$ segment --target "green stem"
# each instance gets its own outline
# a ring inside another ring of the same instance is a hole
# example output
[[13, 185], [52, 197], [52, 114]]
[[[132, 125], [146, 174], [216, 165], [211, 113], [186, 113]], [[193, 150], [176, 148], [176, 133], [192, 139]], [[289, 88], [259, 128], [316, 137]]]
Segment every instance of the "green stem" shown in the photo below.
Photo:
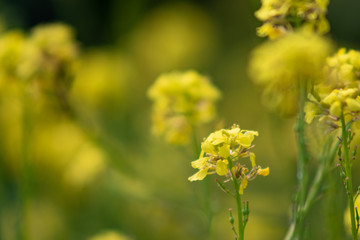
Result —
[[296, 205], [297, 210], [295, 218], [296, 224], [295, 229], [296, 227], [296, 232], [300, 240], [303, 233], [303, 227], [304, 215], [302, 209], [305, 204], [307, 189], [307, 185], [308, 175], [306, 170], [307, 162], [307, 154], [305, 140], [305, 115], [303, 110], [304, 108], [307, 96], [306, 83], [302, 83], [300, 86], [300, 94], [299, 115], [297, 125], [297, 136], [298, 158], [298, 170], [297, 174], [299, 187], [298, 192], [298, 201]]
[[238, 235], [239, 240], [244, 240], [244, 225], [242, 215], [242, 209], [241, 196], [239, 192], [240, 186], [239, 182], [237, 180], [234, 175], [232, 171], [233, 166], [231, 157], [227, 160], [229, 161], [229, 166], [231, 174], [232, 179], [234, 184], [235, 191], [235, 195], [237, 207], [238, 223], [238, 227], [239, 237]]
[[306, 171], [308, 160], [308, 158], [305, 141], [305, 119], [304, 108], [307, 97], [307, 83], [302, 81], [299, 85], [299, 113], [297, 123], [295, 129], [297, 136], [298, 159], [297, 172], [298, 187], [297, 196], [295, 204], [295, 210], [292, 222], [284, 239], [301, 239], [303, 232], [303, 223], [305, 215], [303, 212], [303, 208], [305, 204], [306, 199], [307, 187], [308, 175], [308, 171]]
[[352, 165], [350, 162], [349, 155], [349, 151], [348, 132], [347, 130], [343, 112], [341, 112], [340, 121], [341, 119], [342, 135], [342, 143], [344, 158], [343, 160], [345, 164], [345, 170], [347, 179], [346, 183], [347, 191], [348, 202], [350, 211], [351, 222], [352, 232], [352, 236], [353, 240], [357, 240], [357, 234], [355, 218], [353, 193], [352, 178], [352, 173], [351, 171]]

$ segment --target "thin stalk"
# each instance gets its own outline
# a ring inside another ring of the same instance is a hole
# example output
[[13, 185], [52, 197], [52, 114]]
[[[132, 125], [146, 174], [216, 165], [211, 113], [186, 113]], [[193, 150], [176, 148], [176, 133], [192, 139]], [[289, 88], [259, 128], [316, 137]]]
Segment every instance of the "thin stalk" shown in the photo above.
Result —
[[297, 170], [298, 190], [295, 205], [295, 210], [292, 222], [284, 239], [301, 239], [303, 232], [303, 223], [305, 215], [303, 213], [303, 206], [305, 205], [307, 189], [308, 173], [307, 168], [308, 158], [305, 141], [305, 119], [304, 108], [307, 97], [307, 82], [301, 81], [299, 85], [299, 113], [295, 129], [297, 136], [298, 161]]
[[342, 135], [342, 144], [344, 157], [345, 169], [347, 180], [346, 182], [347, 192], [348, 201], [350, 212], [352, 231], [352, 236], [353, 240], [357, 240], [357, 228], [355, 220], [355, 218], [353, 192], [352, 177], [352, 173], [351, 171], [352, 165], [350, 162], [349, 155], [349, 151], [348, 132], [347, 130], [343, 112], [341, 112], [340, 121], [341, 119]]
[[229, 158], [228, 161], [232, 179], [234, 184], [235, 192], [235, 197], [237, 206], [238, 224], [238, 233], [239, 231], [238, 239], [240, 240], [244, 240], [244, 225], [242, 215], [242, 205], [240, 193], [239, 194], [240, 185], [236, 178], [235, 177], [232, 171], [233, 164], [232, 163], [232, 159]]
[[[317, 170], [315, 177], [307, 195], [305, 203], [303, 207], [303, 215], [306, 216], [310, 208], [313, 204], [314, 203], [317, 196], [320, 191], [322, 186], [322, 182], [324, 181], [325, 177], [331, 168], [334, 159], [339, 145], [339, 143], [337, 143], [332, 149], [329, 153], [326, 151], [328, 148], [324, 148], [324, 150], [322, 154], [322, 158], [320, 160], [321, 164]], [[328, 143], [328, 144], [332, 145], [332, 142]]]

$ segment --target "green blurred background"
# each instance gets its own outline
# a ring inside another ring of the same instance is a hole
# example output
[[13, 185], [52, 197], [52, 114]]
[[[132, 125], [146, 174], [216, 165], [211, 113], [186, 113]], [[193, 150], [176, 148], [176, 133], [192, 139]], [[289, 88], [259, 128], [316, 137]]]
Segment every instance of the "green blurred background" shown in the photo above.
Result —
[[[284, 119], [264, 108], [261, 102], [261, 90], [255, 87], [246, 74], [250, 51], [264, 40], [256, 36], [256, 29], [260, 24], [252, 14], [260, 7], [260, 0], [236, 0], [160, 1], [140, 0], [0, 0], [0, 15], [2, 32], [14, 29], [28, 30], [41, 23], [60, 22], [73, 26], [79, 44], [84, 68], [78, 73], [71, 90], [71, 103], [76, 112], [73, 116], [39, 124], [31, 138], [32, 145], [30, 175], [28, 180], [29, 201], [25, 216], [29, 239], [39, 240], [52, 239], [90, 239], [101, 232], [114, 231], [122, 235], [108, 239], [206, 239], [206, 220], [200, 201], [201, 182], [191, 183], [186, 179], [195, 172], [189, 164], [195, 157], [190, 146], [173, 146], [151, 135], [151, 103], [146, 96], [147, 89], [161, 72], [194, 69], [210, 77], [223, 94], [222, 100], [218, 103], [218, 120], [199, 130], [199, 141], [218, 127], [228, 127], [237, 122], [241, 128], [259, 131], [260, 136], [255, 139], [257, 160], [261, 166], [270, 166], [271, 172], [267, 178], [258, 178], [247, 187], [244, 198], [250, 201], [250, 218], [244, 235], [249, 239], [282, 239], [288, 226], [291, 203], [296, 187], [296, 153], [293, 129], [293, 119]], [[1, 131], [0, 147], [1, 173], [0, 239], [8, 240], [17, 239], [16, 231], [19, 227], [21, 204], [19, 200], [19, 186], [22, 180], [17, 168], [18, 162], [7, 155], [7, 148], [11, 148], [11, 136]], [[331, 1], [328, 16], [331, 27], [331, 36], [339, 46], [359, 48], [360, 42], [360, 2], [355, 0], [343, 1]], [[234, 239], [228, 220], [228, 208], [235, 208], [235, 202], [216, 186], [214, 177], [210, 176], [212, 186], [211, 201], [215, 214], [212, 227], [213, 239]], [[326, 217], [321, 210], [328, 205], [325, 199], [314, 206], [310, 222], [310, 240], [326, 235]], [[345, 208], [344, 201], [339, 193], [339, 209]], [[12, 122], [11, 115], [5, 111], [1, 116]], [[333, 184], [341, 184], [340, 179], [336, 179]], [[355, 176], [355, 183], [359, 183], [359, 177]]]

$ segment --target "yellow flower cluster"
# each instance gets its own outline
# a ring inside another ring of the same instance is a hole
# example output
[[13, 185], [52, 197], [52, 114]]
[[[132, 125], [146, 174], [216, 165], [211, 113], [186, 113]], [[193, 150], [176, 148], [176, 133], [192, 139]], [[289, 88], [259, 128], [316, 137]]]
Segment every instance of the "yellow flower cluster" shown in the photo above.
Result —
[[289, 116], [293, 115], [297, 112], [299, 95], [299, 86], [300, 82], [314, 83], [320, 81], [323, 75], [323, 68], [326, 58], [332, 49], [332, 45], [330, 41], [322, 37], [307, 31], [300, 31], [288, 34], [281, 38], [271, 41], [266, 42], [254, 50], [250, 60], [249, 73], [254, 82], [264, 87], [264, 103], [271, 108], [280, 112], [280, 114]]
[[360, 79], [360, 52], [353, 50], [347, 50], [341, 47], [335, 55], [327, 58], [324, 70], [323, 81], [314, 86], [313, 92], [308, 97], [310, 101], [306, 103], [304, 110], [307, 123], [311, 123], [315, 117], [320, 116], [319, 121], [321, 122], [325, 121], [336, 127], [333, 123], [339, 120], [342, 111], [346, 121], [357, 120], [360, 109], [359, 84], [358, 80]]
[[341, 48], [334, 56], [327, 58], [326, 65], [324, 70], [325, 74], [325, 79], [326, 77], [324, 84], [320, 87], [324, 88], [328, 88], [332, 89], [337, 88], [341, 88], [358, 87], [358, 80], [360, 80], [360, 52], [353, 50], [346, 50], [345, 48]]
[[0, 85], [12, 79], [19, 80], [16, 82], [23, 82], [31, 85], [31, 92], [35, 95], [42, 94], [46, 94], [57, 97], [60, 101], [64, 101], [66, 95], [74, 75], [74, 68], [78, 54], [78, 48], [74, 38], [72, 29], [65, 25], [57, 23], [37, 26], [33, 29], [29, 36], [20, 31], [12, 31], [0, 36]]
[[256, 17], [263, 22], [263, 25], [257, 29], [258, 36], [265, 37], [267, 36], [271, 39], [277, 38], [285, 33], [291, 32], [301, 26], [314, 32], [322, 34], [329, 31], [329, 24], [325, 16], [327, 10], [328, 0], [262, 0], [262, 7], [254, 13]]
[[317, 115], [323, 116], [318, 121], [330, 120], [334, 121], [338, 121], [341, 114], [343, 112], [346, 121], [356, 120], [360, 111], [360, 102], [359, 89], [355, 88], [349, 88], [347, 89], [334, 89], [330, 94], [325, 97], [319, 102], [314, 101], [306, 103], [304, 111], [305, 111], [305, 119], [307, 123], [311, 123]]
[[[222, 129], [210, 134], [207, 139], [200, 145], [202, 150], [199, 158], [191, 163], [192, 167], [200, 170], [192, 176], [187, 179], [191, 181], [203, 180], [207, 175], [216, 173], [220, 176], [225, 176], [230, 179], [232, 175], [238, 180], [240, 180], [240, 186], [239, 193], [242, 194], [247, 185], [248, 181], [253, 180], [258, 175], [267, 176], [269, 173], [269, 168], [262, 169], [261, 167], [256, 165], [255, 160], [255, 154], [249, 150], [254, 147], [252, 143], [254, 136], [258, 136], [258, 132], [254, 131], [242, 130], [237, 126], [234, 125], [231, 129]], [[252, 168], [250, 171], [245, 165], [238, 162], [239, 159], [249, 157], [251, 162]]]
[[194, 126], [211, 121], [215, 116], [215, 102], [220, 98], [221, 94], [211, 83], [207, 78], [194, 71], [188, 71], [184, 72], [173, 72], [161, 75], [150, 88], [148, 91], [148, 96], [154, 102], [153, 109], [153, 130], [155, 134], [164, 135], [167, 141], [176, 144], [183, 144], [187, 142]]

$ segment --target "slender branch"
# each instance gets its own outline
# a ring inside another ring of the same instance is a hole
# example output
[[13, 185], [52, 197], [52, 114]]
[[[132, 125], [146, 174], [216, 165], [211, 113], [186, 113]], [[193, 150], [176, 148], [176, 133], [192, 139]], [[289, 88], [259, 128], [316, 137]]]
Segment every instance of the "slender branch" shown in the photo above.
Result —
[[349, 139], [348, 132], [345, 121], [343, 112], [341, 112], [340, 121], [341, 119], [342, 135], [342, 143], [344, 158], [346, 177], [346, 184], [348, 201], [350, 212], [352, 235], [353, 240], [357, 240], [357, 228], [355, 220], [354, 204], [352, 180], [352, 171], [351, 173], [352, 164], [350, 163], [349, 154]]

